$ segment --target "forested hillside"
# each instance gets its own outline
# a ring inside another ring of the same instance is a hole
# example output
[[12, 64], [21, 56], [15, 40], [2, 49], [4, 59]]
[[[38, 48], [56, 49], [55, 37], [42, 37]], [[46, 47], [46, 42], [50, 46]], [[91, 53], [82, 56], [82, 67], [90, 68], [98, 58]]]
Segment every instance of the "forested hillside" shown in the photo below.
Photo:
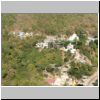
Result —
[[[56, 68], [57, 67], [62, 66], [71, 57], [70, 54], [65, 53], [67, 54], [63, 62], [61, 51], [58, 48], [63, 46], [62, 45], [66, 46], [69, 44], [65, 42], [60, 42], [64, 44], [57, 45], [57, 47], [53, 44], [50, 44], [49, 48], [39, 51], [36, 47], [36, 43], [43, 41], [46, 37], [48, 35], [60, 37], [60, 35], [65, 35], [68, 37], [74, 33], [77, 33], [79, 36], [81, 32], [82, 32], [86, 34], [86, 36], [89, 36], [98, 37], [98, 15], [96, 14], [2, 14], [2, 85], [8, 85], [6, 86], [12, 85], [19, 86], [30, 86], [49, 85], [44, 79], [43, 71], [46, 69], [54, 75], [55, 75], [55, 71], [52, 71], [51, 64], [54, 64]], [[71, 62], [72, 67], [73, 65], [75, 66], [71, 68], [68, 73], [78, 79], [79, 79], [84, 75], [90, 75], [93, 73], [93, 69], [95, 71], [98, 65], [98, 41], [92, 42], [90, 42], [89, 46], [85, 46], [85, 41], [86, 39], [82, 37], [80, 41], [76, 43], [77, 42], [72, 43], [75, 44], [75, 48], [80, 50], [80, 52], [89, 58], [93, 64], [94, 68], [91, 68], [87, 65], [83, 65], [79, 63]], [[32, 32], [38, 35], [33, 35], [32, 37], [28, 37], [24, 39], [20, 39], [19, 37], [16, 37], [10, 33], [15, 31], [16, 32], [22, 31], [23, 32]], [[79, 66], [78, 70], [77, 71], [77, 66]]]

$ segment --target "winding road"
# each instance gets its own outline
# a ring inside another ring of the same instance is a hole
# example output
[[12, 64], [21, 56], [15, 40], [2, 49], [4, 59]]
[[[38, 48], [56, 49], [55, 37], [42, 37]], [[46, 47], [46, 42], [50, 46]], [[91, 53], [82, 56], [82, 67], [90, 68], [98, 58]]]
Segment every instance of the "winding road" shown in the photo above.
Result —
[[87, 79], [86, 80], [84, 85], [87, 86], [93, 86], [93, 82], [95, 82], [98, 78], [98, 72], [97, 70], [94, 74]]

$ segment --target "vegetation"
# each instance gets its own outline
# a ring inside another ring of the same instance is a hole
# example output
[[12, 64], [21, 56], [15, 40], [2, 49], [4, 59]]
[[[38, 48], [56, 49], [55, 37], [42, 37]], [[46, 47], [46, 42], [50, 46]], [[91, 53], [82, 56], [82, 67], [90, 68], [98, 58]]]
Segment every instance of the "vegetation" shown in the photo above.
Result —
[[66, 47], [70, 42], [71, 41], [61, 41], [60, 40], [59, 45]]
[[74, 32], [78, 30], [78, 31], [81, 30], [86, 30], [84, 31], [90, 34], [95, 34], [99, 32], [97, 32], [98, 24], [97, 25], [98, 21], [97, 14], [2, 14], [2, 20], [3, 27], [4, 31], [5, 29], [9, 31], [17, 30], [26, 31], [31, 31], [44, 33], [50, 35], [67, 34], [69, 36], [74, 33]]
[[[98, 41], [96, 40], [95, 42], [91, 42], [89, 47], [85, 46], [85, 43], [87, 34], [97, 34], [97, 26], [98, 28], [97, 20], [98, 22], [97, 14], [2, 14], [2, 85], [6, 85], [11, 86], [9, 85], [19, 86], [23, 86], [28, 85], [32, 86], [45, 85], [49, 85], [45, 82], [42, 71], [45, 69], [49, 72], [53, 73], [54, 71], [52, 64], [54, 64], [57, 71], [57, 67], [61, 66], [63, 63], [60, 50], [56, 47], [56, 45], [51, 42], [48, 49], [45, 49], [40, 52], [35, 46], [36, 44], [37, 43], [44, 40], [46, 35], [55, 35], [59, 36], [63, 34], [69, 37], [69, 36], [75, 32], [77, 33], [80, 38], [80, 41], [74, 41], [73, 44], [75, 44], [75, 48], [80, 49], [80, 50], [83, 54], [88, 56], [88, 58], [92, 61], [95, 66], [97, 66], [98, 54]], [[84, 65], [80, 63], [74, 63], [73, 61], [72, 65], [71, 63], [72, 67], [69, 71], [69, 74], [79, 79], [80, 77], [81, 79], [82, 75], [87, 75], [91, 74], [92, 67], [88, 65]], [[37, 33], [40, 35], [35, 35], [32, 37], [20, 40], [22, 39], [19, 38], [9, 34], [9, 33], [13, 31], [17, 31], [32, 32]], [[70, 52], [69, 52], [65, 54], [65, 57], [64, 62], [66, 62], [74, 56], [71, 56]], [[59, 46], [67, 46], [69, 43], [69, 41], [65, 42], [66, 41], [61, 41]]]
[[98, 80], [96, 80], [93, 84], [94, 86], [98, 86]]
[[73, 67], [70, 68], [68, 73], [78, 79], [82, 78], [82, 76], [86, 75], [90, 75], [92, 71], [92, 66], [90, 66], [86, 64], [78, 63], [72, 62], [71, 65]]
[[[21, 40], [17, 38], [11, 37], [7, 40], [5, 40], [2, 44], [2, 51], [3, 49], [2, 58], [3, 60], [2, 69], [3, 85], [35, 85], [39, 85], [43, 84], [43, 79], [42, 72], [49, 64], [53, 64], [53, 63], [58, 65], [58, 66], [62, 64], [62, 60], [60, 56], [60, 52], [59, 50], [51, 49], [46, 49], [40, 52], [34, 47], [34, 46], [37, 41], [41, 41], [42, 37], [43, 38], [45, 37], [36, 36], [36, 37], [25, 40]], [[16, 81], [15, 83], [11, 83], [15, 80], [13, 79], [16, 79]], [[29, 80], [31, 80], [31, 82], [26, 80], [31, 79]], [[20, 79], [21, 81], [22, 82], [18, 82]], [[16, 83], [17, 81], [18, 83]]]
[[77, 49], [83, 49], [85, 45], [87, 40], [87, 36], [85, 31], [84, 30], [80, 30], [77, 32], [76, 30], [76, 32], [79, 37], [79, 41], [74, 41], [74, 43]]
[[[87, 38], [88, 37], [84, 34], [84, 30], [82, 33], [82, 31], [78, 31], [78, 36], [80, 37], [79, 42], [78, 40], [75, 44], [74, 42], [75, 46], [75, 48], [80, 50], [80, 53], [86, 56], [87, 58], [88, 56], [88, 58], [92, 63], [93, 66], [97, 68], [98, 66], [98, 44], [97, 46], [98, 41], [97, 40], [93, 42], [92, 40], [89, 44], [90, 45], [85, 45]], [[69, 69], [69, 74], [73, 76], [78, 79], [82, 78], [83, 75], [91, 75], [91, 72], [93, 72], [94, 68], [91, 66], [79, 63], [72, 62], [71, 65], [72, 66], [70, 70]]]

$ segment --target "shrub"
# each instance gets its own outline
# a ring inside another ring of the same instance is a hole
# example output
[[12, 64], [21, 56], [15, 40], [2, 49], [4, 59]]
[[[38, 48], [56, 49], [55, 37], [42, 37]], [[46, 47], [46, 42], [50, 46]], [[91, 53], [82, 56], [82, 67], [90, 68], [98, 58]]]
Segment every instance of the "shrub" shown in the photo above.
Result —
[[92, 67], [88, 65], [79, 63], [73, 63], [71, 67], [68, 72], [69, 74], [70, 75], [71, 75], [78, 79], [82, 78], [83, 75], [90, 75], [92, 70]]

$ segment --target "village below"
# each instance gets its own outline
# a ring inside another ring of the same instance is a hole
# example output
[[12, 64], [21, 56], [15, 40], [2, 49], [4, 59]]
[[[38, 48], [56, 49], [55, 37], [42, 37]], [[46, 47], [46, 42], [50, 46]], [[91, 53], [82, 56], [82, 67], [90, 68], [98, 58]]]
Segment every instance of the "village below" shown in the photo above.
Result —
[[[79, 47], [77, 47], [79, 42], [81, 47], [83, 41], [86, 46], [93, 45], [97, 44], [95, 45], [97, 46], [98, 41], [97, 37], [86, 37], [85, 34], [81, 33], [78, 34], [78, 35], [74, 33], [69, 38], [65, 35], [61, 35], [60, 37], [54, 36], [45, 36], [45, 39], [40, 42], [37, 42], [34, 48], [37, 48], [38, 52], [40, 52], [47, 49], [55, 49], [62, 53], [59, 55], [61, 56], [62, 64], [60, 65], [56, 65], [56, 63], [50, 63], [43, 71], [43, 75], [46, 82], [50, 85], [58, 86], [62, 86], [66, 85], [68, 86], [83, 85], [81, 86], [93, 85], [92, 81], [93, 82], [94, 82], [98, 79], [97, 75], [98, 76], [96, 72], [95, 76], [93, 72], [93, 76], [87, 76], [88, 72], [86, 73], [86, 72], [82, 74], [84, 75], [77, 76], [76, 74], [76, 78], [73, 77], [74, 71], [73, 73], [71, 72], [75, 70], [78, 71], [78, 68], [80, 66], [83, 67], [84, 70], [88, 70], [88, 69], [84, 69], [85, 66], [89, 66], [87, 67], [90, 71], [92, 68], [93, 66], [91, 61], [87, 56], [87, 55], [82, 54]], [[34, 36], [33, 32], [28, 33], [20, 32], [13, 32], [8, 35], [12, 35], [21, 39], [26, 39], [27, 37], [31, 37], [30, 38], [35, 36], [39, 36], [39, 34], [35, 34]], [[75, 66], [77, 67], [73, 69], [71, 68]], [[82, 77], [81, 79], [76, 79], [79, 78]], [[80, 65], [78, 66], [77, 65], [78, 63]], [[52, 72], [55, 72], [53, 75]], [[85, 76], [85, 73], [87, 74]], [[72, 74], [73, 76], [70, 75]], [[93, 81], [92, 79], [93, 77]], [[72, 64], [74, 65], [71, 65]], [[90, 68], [91, 66], [91, 69]]]
[[62, 33], [51, 35], [53, 34], [48, 34], [41, 32], [37, 31], [27, 31], [15, 30], [7, 32], [9, 31], [7, 30], [5, 31], [7, 36], [4, 35], [2, 47], [2, 57], [3, 61], [2, 66], [3, 66], [2, 71], [2, 85], [7, 85], [24, 86], [22, 85], [35, 86], [97, 86], [98, 84], [98, 36], [97, 34], [93, 35], [85, 33], [87, 32], [81, 29], [79, 29], [72, 33], [68, 32], [67, 32], [63, 34]]

